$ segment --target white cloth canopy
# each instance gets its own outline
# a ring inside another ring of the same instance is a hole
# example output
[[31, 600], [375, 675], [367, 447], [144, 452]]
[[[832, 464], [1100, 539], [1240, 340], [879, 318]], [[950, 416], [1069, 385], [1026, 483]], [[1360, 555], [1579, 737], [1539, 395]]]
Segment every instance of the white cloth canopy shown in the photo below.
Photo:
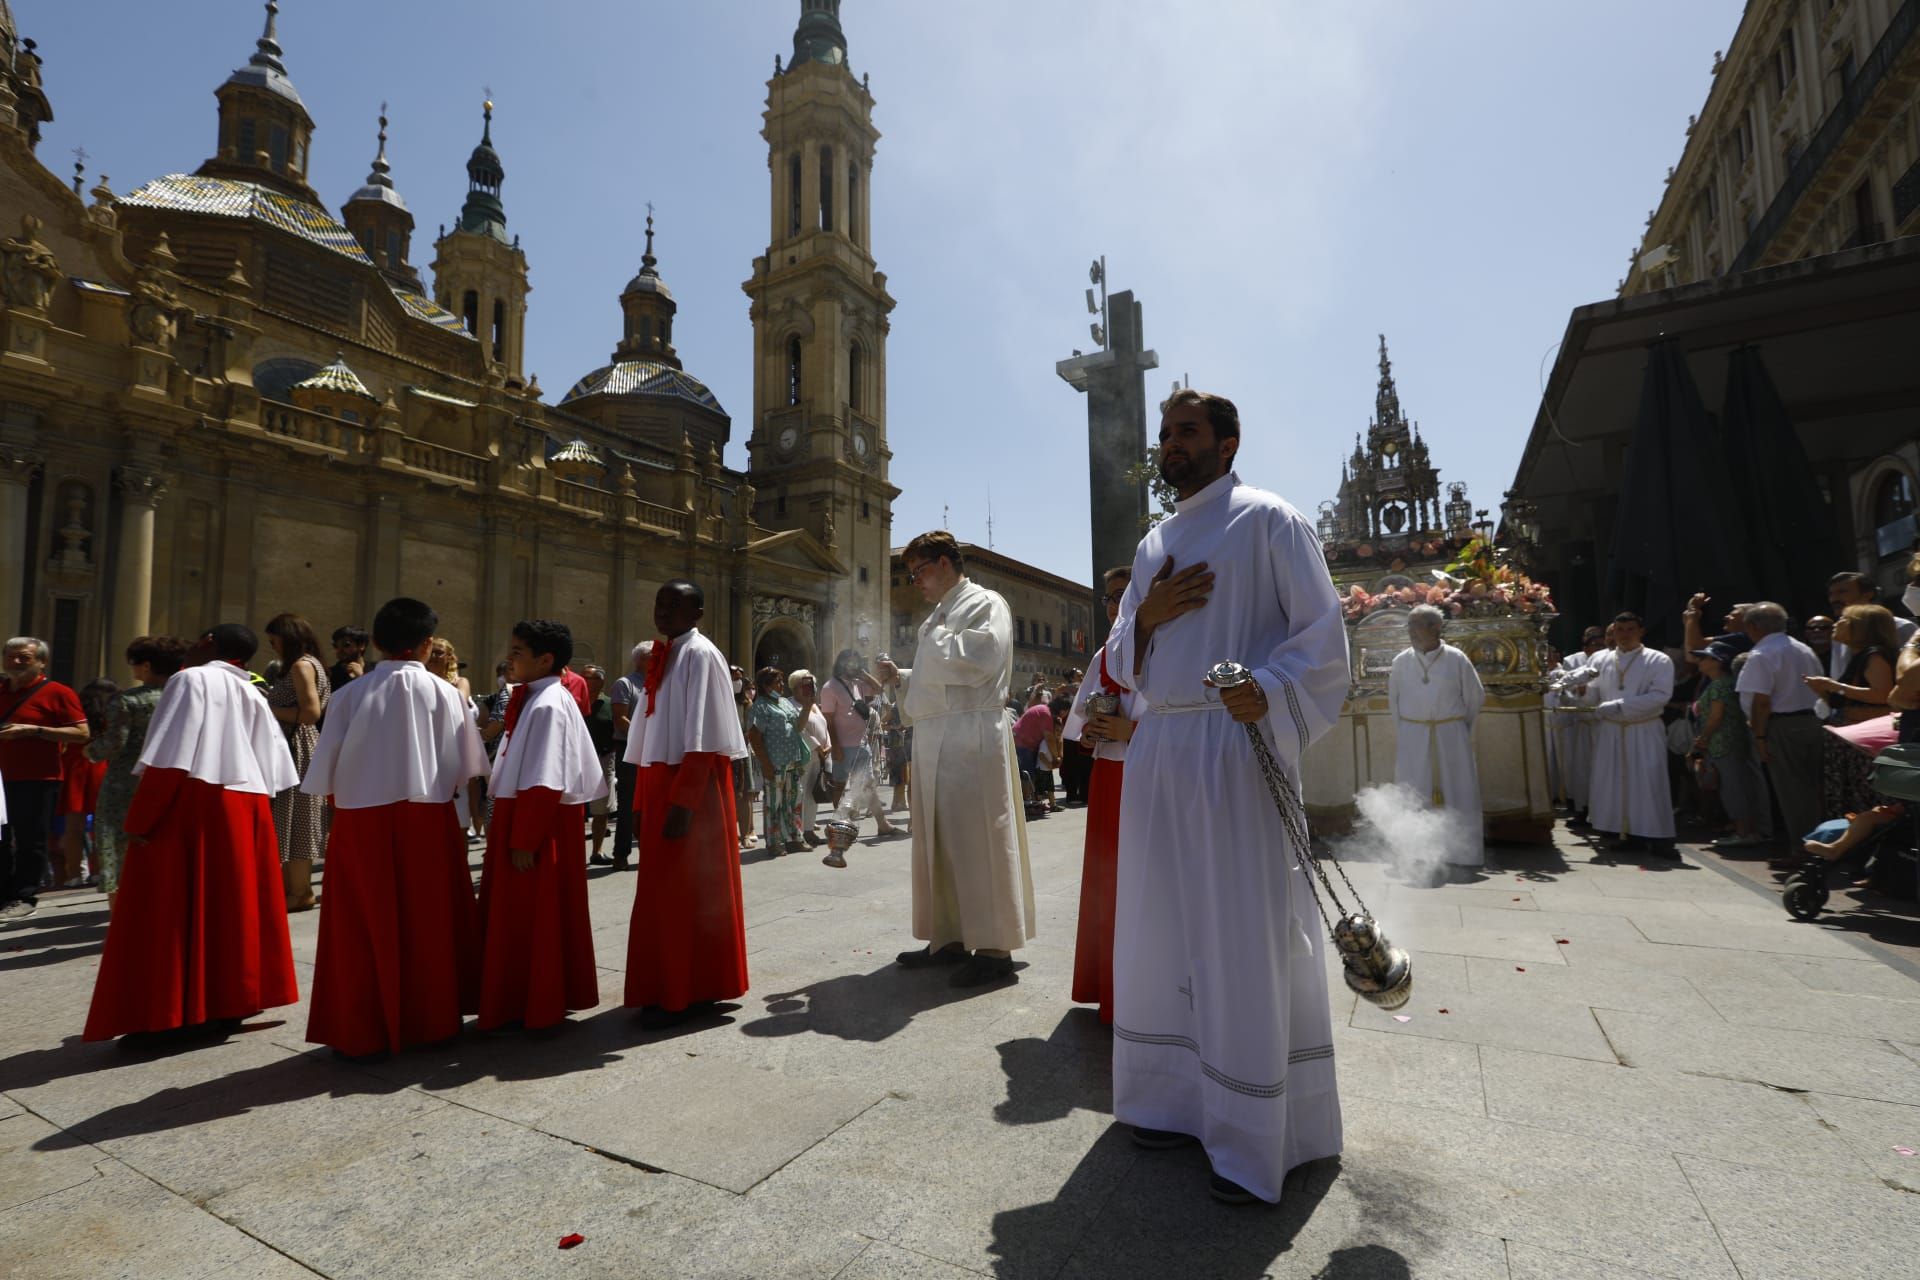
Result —
[[722, 652], [696, 628], [672, 641], [664, 674], [655, 695], [653, 713], [648, 715], [646, 693], [641, 692], [630, 723], [624, 760], [641, 768], [658, 763], [678, 765], [687, 753], [714, 753], [737, 759], [749, 756], [729, 666]]
[[1668, 774], [1668, 749], [1661, 713], [1673, 694], [1674, 666], [1668, 655], [1644, 646], [1627, 653], [1606, 649], [1594, 655], [1589, 664], [1597, 674], [1591, 684], [1596, 720], [1589, 817], [1597, 831], [1669, 840], [1676, 835]]
[[[1087, 699], [1104, 690], [1099, 671], [1104, 652], [1096, 655], [1076, 695], [1063, 731], [1063, 738], [1080, 741], [1087, 724]], [[1129, 743], [1102, 741], [1095, 744], [1093, 754], [1096, 759], [1125, 761]], [[1136, 722], [1140, 718], [1141, 702], [1138, 694], [1128, 687], [1118, 694], [1120, 701], [1119, 714]], [[1116, 683], [1126, 686], [1128, 682], [1114, 670], [1113, 660], [1108, 656], [1108, 671]]]
[[578, 704], [556, 675], [529, 682], [530, 694], [517, 715], [514, 728], [501, 740], [489, 789], [496, 798], [512, 798], [524, 790], [544, 788], [560, 792], [564, 805], [584, 804], [608, 795], [608, 782]]
[[254, 688], [244, 670], [223, 660], [177, 671], [165, 684], [133, 773], [141, 775], [148, 767], [183, 770], [193, 779], [242, 793], [274, 795], [301, 782], [284, 734], [262, 694]]
[[418, 661], [385, 660], [334, 693], [302, 789], [313, 796], [331, 796], [337, 809], [363, 809], [403, 802], [440, 803], [458, 798], [471, 778], [488, 776], [490, 768], [470, 705], [450, 682], [430, 672]]
[[[1188, 499], [1143, 539], [1107, 653], [1116, 677], [1133, 684], [1148, 704], [1130, 747], [1122, 799], [1114, 949], [1114, 1115], [1126, 1123], [1200, 1137], [1217, 1173], [1274, 1202], [1288, 1168], [1341, 1151], [1342, 1127], [1336, 1085], [1322, 920], [1245, 732], [1203, 682], [1208, 667], [1225, 659], [1246, 663], [1267, 695], [1268, 713], [1258, 728], [1298, 793], [1301, 753], [1339, 717], [1349, 682], [1347, 631], [1314, 527], [1289, 504], [1227, 475]], [[1179, 569], [1204, 561], [1217, 576], [1207, 604], [1158, 628], [1133, 680], [1137, 642], [1132, 621], [1154, 576], [1170, 557]]]
[[1015, 950], [1035, 935], [1036, 909], [1014, 749], [1006, 708], [1013, 662], [1012, 617], [1003, 597], [963, 578], [943, 596], [919, 631], [913, 668], [901, 670], [903, 713], [914, 729], [911, 806], [913, 934], [937, 950], [956, 941], [969, 950]]
[[1430, 654], [1409, 646], [1395, 657], [1389, 673], [1388, 707], [1396, 719], [1396, 783], [1413, 791], [1428, 806], [1447, 810], [1460, 827], [1460, 838], [1444, 843], [1446, 860], [1475, 867], [1484, 864], [1482, 803], [1471, 732], [1485, 699], [1485, 689], [1470, 659], [1457, 647], [1443, 643]]

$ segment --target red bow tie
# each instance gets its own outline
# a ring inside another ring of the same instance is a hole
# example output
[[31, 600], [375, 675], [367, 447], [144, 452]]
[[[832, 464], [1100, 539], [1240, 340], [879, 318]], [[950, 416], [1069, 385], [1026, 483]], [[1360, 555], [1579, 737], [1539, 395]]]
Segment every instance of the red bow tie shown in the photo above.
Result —
[[1122, 693], [1131, 692], [1128, 688], [1112, 678], [1108, 669], [1106, 652], [1103, 648], [1099, 656], [1099, 675], [1102, 689], [1105, 693], [1116, 696]]
[[650, 652], [644, 682], [644, 691], [646, 695], [646, 716], [650, 717], [654, 712], [657, 692], [663, 680], [672, 642], [668, 639], [655, 640]]
[[505, 714], [506, 733], [512, 733], [522, 710], [531, 693], [530, 684], [522, 683], [513, 688]]

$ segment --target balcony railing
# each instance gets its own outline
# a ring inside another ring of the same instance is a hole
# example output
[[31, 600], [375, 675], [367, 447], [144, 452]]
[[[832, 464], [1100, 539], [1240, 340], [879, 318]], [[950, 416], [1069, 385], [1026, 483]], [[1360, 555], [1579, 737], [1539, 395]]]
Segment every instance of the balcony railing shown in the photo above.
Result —
[[409, 468], [445, 477], [466, 485], [479, 486], [485, 477], [487, 458], [414, 439], [406, 439], [401, 442], [400, 455], [402, 462]]
[[1731, 265], [1732, 274], [1752, 268], [1785, 226], [1793, 211], [1900, 58], [1920, 26], [1920, 0], [1904, 0], [1875, 47], [1794, 162], [1785, 180]]
[[556, 478], [556, 495], [563, 506], [612, 518], [617, 511], [618, 495], [575, 482]]
[[360, 438], [357, 426], [333, 417], [277, 402], [262, 400], [260, 408], [260, 426], [271, 435], [343, 453], [351, 453], [357, 450]]
[[1891, 187], [1893, 215], [1893, 226], [1896, 232], [1916, 210], [1920, 210], [1920, 160], [1918, 160]]

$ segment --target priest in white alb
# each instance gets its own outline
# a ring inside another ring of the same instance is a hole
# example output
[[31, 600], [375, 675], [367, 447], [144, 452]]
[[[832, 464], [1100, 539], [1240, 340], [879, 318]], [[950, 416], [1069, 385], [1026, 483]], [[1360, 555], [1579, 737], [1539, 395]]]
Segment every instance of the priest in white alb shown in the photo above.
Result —
[[935, 531], [914, 537], [901, 554], [908, 579], [934, 608], [919, 632], [913, 667], [905, 670], [886, 660], [876, 660], [877, 673], [886, 685], [904, 684], [901, 707], [914, 729], [914, 784], [911, 792], [913, 937], [927, 940], [927, 947], [900, 954], [898, 962], [909, 969], [956, 963], [951, 985], [969, 987], [1016, 980], [1011, 954], [1034, 936], [1035, 902], [1016, 759], [1006, 709], [1013, 660], [1012, 617], [1005, 599], [965, 577], [963, 555], [951, 533]]
[[1564, 656], [1558, 665], [1560, 687], [1547, 691], [1544, 700], [1548, 710], [1557, 777], [1556, 794], [1572, 809], [1569, 825], [1576, 828], [1587, 827], [1596, 729], [1590, 678], [1583, 675], [1594, 656], [1607, 647], [1606, 628], [1592, 626], [1583, 631], [1581, 651]]
[[[1342, 1150], [1322, 920], [1244, 726], [1255, 725], [1298, 794], [1301, 753], [1337, 720], [1349, 683], [1346, 627], [1314, 526], [1278, 496], [1242, 485], [1230, 468], [1240, 442], [1239, 413], [1226, 399], [1186, 388], [1166, 402], [1160, 426], [1158, 468], [1179, 498], [1175, 512], [1145, 536], [1105, 655], [1146, 704], [1129, 750], [1121, 810], [1114, 946], [1113, 1111], [1147, 1148], [1201, 1141], [1212, 1165], [1211, 1195], [1227, 1203], [1278, 1202], [1287, 1170]], [[1208, 668], [1225, 660], [1249, 667], [1254, 681], [1222, 692], [1205, 684]]]
[[1459, 649], [1441, 640], [1444, 616], [1434, 605], [1420, 605], [1412, 609], [1406, 622], [1411, 645], [1396, 656], [1389, 673], [1388, 704], [1397, 726], [1396, 784], [1413, 792], [1423, 805], [1446, 812], [1451, 822], [1450, 837], [1441, 843], [1443, 860], [1454, 865], [1479, 866], [1484, 864], [1482, 806], [1471, 732], [1485, 699], [1485, 689], [1471, 660]]
[[1610, 627], [1614, 648], [1596, 653], [1589, 662], [1596, 725], [1589, 814], [1592, 825], [1606, 836], [1604, 847], [1615, 850], [1644, 845], [1654, 857], [1677, 859], [1674, 843], [1676, 833], [1668, 774], [1668, 746], [1661, 713], [1672, 696], [1675, 673], [1670, 657], [1643, 644], [1644, 625], [1638, 614], [1620, 613]]

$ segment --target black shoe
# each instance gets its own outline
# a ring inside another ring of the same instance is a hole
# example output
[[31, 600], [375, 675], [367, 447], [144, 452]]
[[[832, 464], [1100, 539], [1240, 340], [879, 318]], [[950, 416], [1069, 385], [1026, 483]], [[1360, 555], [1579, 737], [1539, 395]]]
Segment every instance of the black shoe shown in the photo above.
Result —
[[904, 968], [917, 969], [945, 965], [959, 964], [969, 959], [968, 953], [956, 942], [934, 952], [929, 945], [921, 949], [900, 953], [896, 958], [898, 964]]
[[813, 830], [809, 829], [803, 833], [803, 839], [806, 845], [811, 848], [817, 848], [824, 843], [823, 839]]
[[611, 865], [615, 871], [627, 871], [632, 870], [632, 865], [629, 857], [615, 857], [611, 859]]
[[1669, 840], [1658, 840], [1649, 842], [1646, 851], [1649, 858], [1667, 861], [1680, 861], [1680, 855], [1673, 841]]
[[949, 985], [956, 988], [971, 988], [1009, 981], [1018, 981], [1011, 957], [993, 957], [976, 953], [968, 958], [950, 977]]
[[1197, 1141], [1192, 1135], [1171, 1131], [1156, 1130], [1139, 1126], [1132, 1126], [1131, 1137], [1134, 1144], [1145, 1149], [1154, 1150], [1170, 1149], [1186, 1145]]
[[642, 1028], [648, 1030], [660, 1030], [669, 1029], [711, 1015], [716, 1001], [699, 1001], [679, 1010], [668, 1010], [658, 1006], [648, 1006], [642, 1009], [638, 1020]]
[[525, 1031], [524, 1022], [520, 1019], [514, 1019], [492, 1027], [478, 1028], [480, 1034], [491, 1038], [506, 1038], [521, 1034]]
[[1238, 1184], [1214, 1172], [1209, 1179], [1209, 1193], [1213, 1199], [1224, 1204], [1235, 1205], [1247, 1205], [1255, 1202], [1257, 1198], [1254, 1194]]
[[1567, 820], [1567, 824], [1570, 829], [1581, 830], [1592, 828], [1587, 814], [1583, 811], [1574, 814]]
[[784, 852], [788, 854], [797, 854], [806, 852], [809, 846], [800, 841], [796, 840], [787, 842], [784, 847]]
[[336, 1047], [331, 1050], [336, 1059], [350, 1065], [375, 1065], [387, 1061], [393, 1056], [390, 1050], [377, 1050], [362, 1054], [349, 1054]]
[[614, 860], [610, 857], [598, 853], [589, 855], [588, 862], [589, 865], [598, 866], [611, 866], [615, 865]]

